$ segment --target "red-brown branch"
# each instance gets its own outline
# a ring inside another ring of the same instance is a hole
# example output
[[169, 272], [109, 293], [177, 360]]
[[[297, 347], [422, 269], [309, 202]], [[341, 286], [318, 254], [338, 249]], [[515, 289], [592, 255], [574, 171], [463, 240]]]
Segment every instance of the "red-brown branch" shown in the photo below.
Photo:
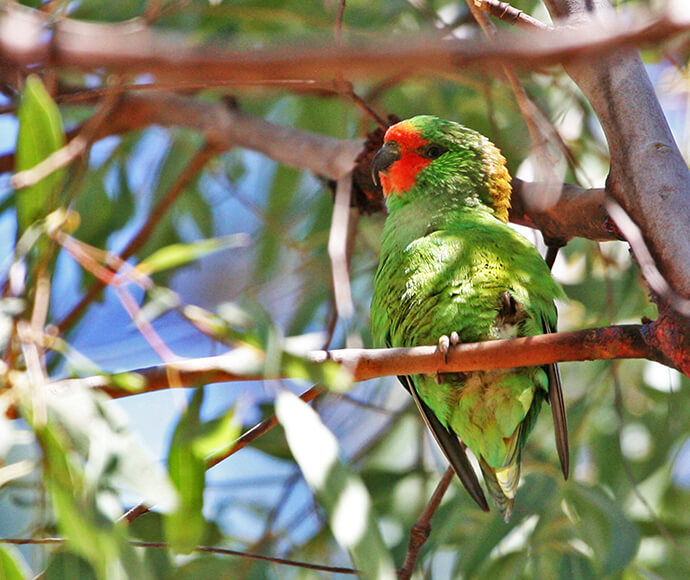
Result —
[[[648, 327], [637, 325], [620, 325], [569, 332], [459, 345], [451, 350], [446, 364], [435, 346], [383, 349], [348, 349], [312, 351], [307, 357], [314, 363], [334, 361], [348, 369], [354, 382], [385, 376], [443, 372], [464, 372], [492, 369], [542, 365], [554, 362], [642, 358], [670, 364], [665, 355], [646, 341], [650, 338]], [[237, 362], [237, 352], [230, 354], [192, 359], [130, 371], [146, 380], [145, 392], [169, 388], [169, 372], [174, 371], [180, 386], [188, 387], [211, 383], [286, 378], [280, 374], [268, 376], [259, 372], [236, 374], [227, 369]], [[95, 376], [83, 379], [68, 379], [51, 383], [52, 388], [59, 389], [77, 385], [103, 389], [115, 398], [136, 394], [119, 388], [106, 376]]]
[[532, 69], [567, 62], [586, 56], [596, 56], [619, 47], [659, 41], [687, 30], [690, 24], [672, 9], [658, 14], [628, 11], [616, 17], [565, 29], [532, 30], [527, 34], [511, 30], [501, 32], [495, 44], [473, 39], [442, 40], [431, 38], [406, 36], [405, 41], [372, 41], [365, 45], [315, 45], [307, 47], [285, 47], [244, 50], [218, 50], [190, 47], [178, 38], [150, 29], [143, 20], [111, 24], [78, 21], [65, 18], [48, 24], [48, 15], [10, 3], [0, 14], [5, 33], [0, 40], [0, 59], [8, 69], [49, 62], [56, 67], [75, 67], [82, 70], [107, 69], [131, 73], [144, 72], [155, 74], [161, 80], [241, 79], [246, 80], [282, 79], [330, 79], [345, 75], [349, 78], [377, 75], [411, 74], [416, 71], [431, 72], [476, 68], [483, 70], [505, 63]]
[[[149, 92], [144, 94], [124, 94], [107, 121], [100, 129], [99, 138], [114, 134], [121, 134], [155, 124], [191, 128], [204, 134], [207, 141], [219, 152], [238, 146], [258, 151], [279, 162], [296, 168], [305, 169], [336, 181], [351, 170], [363, 145], [363, 140], [341, 140], [266, 121], [216, 103], [201, 101], [188, 96], [157, 92]], [[604, 189], [586, 189], [564, 183], [558, 202], [548, 210], [539, 210], [527, 206], [523, 200], [529, 198], [533, 190], [540, 191], [544, 186], [539, 183], [528, 183], [515, 178], [511, 215], [511, 221], [540, 229], [548, 239], [566, 241], [577, 236], [600, 241], [617, 239], [605, 225], [607, 215], [603, 205]], [[13, 170], [13, 155], [0, 156], [0, 171]]]
[[455, 474], [453, 467], [448, 467], [442, 478], [439, 482], [429, 502], [413, 526], [410, 531], [410, 539], [405, 560], [398, 574], [398, 580], [408, 580], [411, 578], [420, 550], [428, 538], [431, 531], [431, 520], [434, 514], [437, 510]]

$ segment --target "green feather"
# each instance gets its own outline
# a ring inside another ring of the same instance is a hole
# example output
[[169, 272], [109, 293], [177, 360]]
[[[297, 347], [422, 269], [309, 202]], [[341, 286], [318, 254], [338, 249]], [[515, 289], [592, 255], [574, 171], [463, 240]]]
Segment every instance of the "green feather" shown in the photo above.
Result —
[[[448, 150], [419, 173], [413, 187], [401, 195], [393, 194], [387, 200], [389, 215], [385, 224], [371, 310], [372, 333], [377, 346], [405, 347], [436, 344], [441, 336], [457, 332], [462, 343], [544, 333], [544, 323], [554, 328], [557, 315], [553, 300], [564, 295], [537, 250], [527, 240], [504, 223], [496, 206], [504, 201], [488, 193], [497, 174], [497, 149], [484, 137], [457, 124], [426, 116], [409, 120], [429, 142], [442, 144]], [[549, 389], [547, 374], [542, 367], [445, 374], [440, 385], [433, 375], [417, 375], [410, 378], [417, 393], [445, 427], [456, 434], [479, 459], [488, 489], [504, 516], [509, 516], [519, 477], [519, 459], [527, 437]], [[506, 296], [510, 296], [519, 312], [508, 325], [501, 315]]]

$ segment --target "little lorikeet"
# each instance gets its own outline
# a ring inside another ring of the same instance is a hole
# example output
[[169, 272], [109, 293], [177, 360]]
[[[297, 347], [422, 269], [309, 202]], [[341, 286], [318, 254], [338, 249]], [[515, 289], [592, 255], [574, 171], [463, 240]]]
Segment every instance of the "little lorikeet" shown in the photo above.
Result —
[[[554, 330], [557, 316], [554, 300], [564, 294], [534, 246], [507, 225], [512, 181], [499, 149], [484, 136], [457, 123], [432, 116], [418, 116], [391, 126], [371, 165], [374, 182], [380, 181], [389, 213], [383, 231], [379, 266], [376, 274], [371, 312], [372, 333], [377, 346], [402, 347], [436, 344], [444, 354], [452, 344], [537, 335]], [[566, 418], [557, 366], [547, 366], [399, 377], [464, 486], [482, 509], [489, 510], [485, 496], [464, 448], [469, 448], [478, 460], [487, 489], [506, 521], [510, 518], [519, 481], [521, 452], [546, 397], [552, 406], [558, 452], [563, 472], [567, 479], [569, 468]]]

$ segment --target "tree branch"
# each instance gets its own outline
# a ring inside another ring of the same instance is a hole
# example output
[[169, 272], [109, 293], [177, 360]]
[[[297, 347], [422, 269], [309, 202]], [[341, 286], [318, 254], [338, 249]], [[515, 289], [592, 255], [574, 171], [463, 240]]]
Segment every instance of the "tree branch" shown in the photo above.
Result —
[[[107, 69], [131, 73], [144, 72], [155, 74], [159, 80], [240, 80], [337, 78], [340, 74], [349, 78], [367, 75], [390, 75], [474, 68], [485, 71], [500, 64], [510, 64], [534, 69], [596, 55], [598, 61], [603, 52], [624, 46], [653, 42], [675, 35], [690, 28], [690, 22], [681, 11], [667, 10], [658, 14], [629, 10], [584, 26], [531, 31], [527, 34], [511, 30], [499, 33], [495, 44], [477, 39], [440, 40], [436, 37], [406, 37], [405, 41], [371, 42], [365, 45], [325, 44], [303, 48], [286, 47], [244, 50], [217, 50], [189, 47], [178, 38], [148, 28], [144, 19], [112, 24], [78, 21], [65, 18], [51, 22], [48, 15], [10, 3], [1, 13], [3, 35], [0, 39], [0, 59], [9, 70], [49, 62], [58, 67], [75, 67], [82, 70]], [[556, 0], [550, 4], [566, 3], [570, 0]]]
[[420, 550], [428, 538], [431, 531], [431, 519], [438, 508], [449, 486], [455, 475], [454, 468], [449, 466], [444, 473], [427, 505], [420, 515], [410, 531], [410, 539], [404, 563], [399, 572], [398, 576], [399, 580], [408, 580], [411, 578]]
[[[676, 291], [685, 297], [690, 297], [690, 238], [687, 234], [687, 227], [690, 222], [690, 172], [676, 144], [641, 59], [635, 50], [627, 48], [616, 51], [601, 51], [596, 59], [577, 59], [566, 63], [566, 70], [585, 94], [600, 120], [608, 141], [611, 155], [611, 167], [607, 188], [642, 230], [647, 244], [663, 276]], [[565, 26], [559, 26], [559, 30], [600, 30], [603, 22], [625, 23], [619, 12], [614, 12], [608, 0], [547, 0], [546, 4], [554, 17], [569, 18]], [[687, 9], [674, 10], [672, 4], [667, 4], [666, 18], [656, 21], [650, 20], [645, 27], [655, 37], [660, 33], [656, 26], [687, 19]], [[631, 29], [639, 29], [640, 25], [631, 22]]]
[[[569, 332], [459, 345], [450, 350], [446, 364], [435, 346], [383, 349], [347, 349], [311, 351], [307, 358], [317, 364], [333, 361], [343, 366], [351, 373], [353, 381], [362, 381], [384, 376], [442, 372], [447, 373], [542, 365], [554, 362], [644, 358], [671, 365], [663, 353], [646, 342], [647, 327], [638, 325], [620, 325]], [[223, 382], [289, 378], [279, 374], [267, 376], [261, 372], [262, 358], [259, 352], [254, 352], [252, 361], [249, 353], [236, 350], [223, 355], [190, 359], [129, 371], [145, 379], [144, 393], [169, 388], [169, 373], [174, 371], [179, 386], [188, 387], [204, 384]], [[66, 379], [50, 383], [50, 387], [58, 390], [78, 386], [102, 389], [115, 398], [137, 394], [118, 387], [116, 383], [117, 375], [113, 378], [103, 375], [77, 379]], [[243, 368], [257, 369], [252, 371], [233, 372], [233, 367], [238, 369], [240, 360]], [[677, 369], [686, 372], [690, 369]]]
[[[342, 140], [266, 121], [221, 104], [197, 100], [192, 97], [164, 92], [147, 92], [143, 94], [125, 94], [101, 128], [97, 138], [129, 132], [156, 124], [168, 127], [187, 127], [203, 133], [208, 144], [218, 151], [224, 151], [236, 146], [257, 151], [285, 165], [311, 171], [319, 175], [336, 181], [350, 172], [363, 145], [363, 140]], [[523, 202], [523, 197], [533, 195], [532, 191], [544, 189], [542, 183], [529, 183], [515, 178], [510, 220], [542, 230], [547, 239], [567, 241], [577, 236], [601, 241], [617, 239], [605, 226], [606, 212], [603, 207], [604, 189], [586, 190], [570, 184], [564, 184], [558, 202], [547, 210], [538, 210]], [[15, 160], [11, 155], [0, 156], [0, 171], [10, 171]]]

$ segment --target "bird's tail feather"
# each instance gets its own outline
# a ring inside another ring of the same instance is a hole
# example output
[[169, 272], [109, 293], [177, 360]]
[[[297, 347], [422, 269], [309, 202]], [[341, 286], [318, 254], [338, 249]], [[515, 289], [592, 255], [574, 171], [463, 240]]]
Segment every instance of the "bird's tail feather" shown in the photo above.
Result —
[[519, 480], [519, 465], [515, 465], [504, 468], [495, 469], [488, 465], [484, 459], [480, 457], [479, 462], [486, 486], [493, 501], [499, 510], [504, 520], [508, 522], [511, 516], [514, 502], [515, 492], [511, 491], [511, 485], [504, 487], [506, 483], [510, 484], [514, 481]]
[[485, 461], [483, 457], [479, 457], [479, 464], [488, 490], [494, 502], [498, 508], [504, 520], [508, 522], [512, 513], [514, 501], [520, 478], [520, 454], [518, 446], [519, 427], [514, 434], [507, 442], [509, 446], [509, 452], [503, 465], [497, 468], [493, 468]]

